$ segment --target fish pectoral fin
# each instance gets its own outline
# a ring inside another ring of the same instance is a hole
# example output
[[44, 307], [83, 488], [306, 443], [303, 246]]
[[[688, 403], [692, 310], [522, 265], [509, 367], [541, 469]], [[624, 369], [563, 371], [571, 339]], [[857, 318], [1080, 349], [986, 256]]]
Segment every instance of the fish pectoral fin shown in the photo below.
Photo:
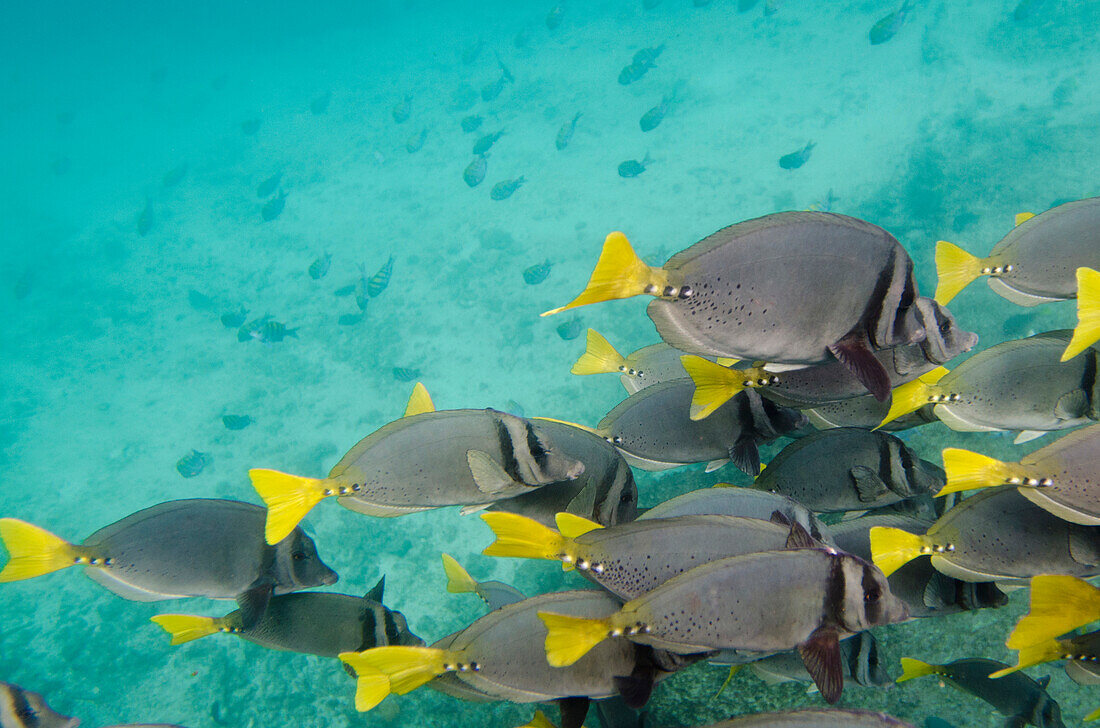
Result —
[[1047, 431], [1033, 430], [1021, 430], [1013, 440], [1013, 444], [1018, 445], [1032, 441], [1049, 433]]
[[928, 609], [939, 610], [951, 605], [955, 601], [957, 580], [934, 571], [926, 585], [922, 595], [922, 602]]
[[721, 468], [730, 463], [730, 458], [721, 458], [710, 461], [706, 464], [705, 473], [711, 473]]
[[242, 628], [246, 630], [253, 628], [263, 616], [274, 590], [274, 581], [268, 575], [259, 579], [244, 592], [237, 596], [236, 601], [240, 609]]
[[1076, 389], [1061, 396], [1058, 400], [1054, 409], [1054, 413], [1059, 419], [1068, 420], [1075, 420], [1086, 416], [1089, 410], [1089, 406], [1088, 397], [1085, 391], [1081, 389]]
[[754, 436], [743, 433], [729, 450], [729, 460], [741, 471], [753, 477], [757, 476], [761, 470], [761, 465], [758, 445]]
[[849, 469], [849, 476], [855, 486], [859, 500], [864, 503], [873, 502], [889, 490], [884, 481], [871, 468], [861, 465], [856, 465]]
[[891, 389], [891, 381], [885, 368], [872, 352], [866, 336], [861, 334], [850, 334], [829, 347], [830, 352], [871, 392], [878, 401], [884, 402], [890, 399]]
[[798, 648], [804, 664], [827, 703], [834, 704], [839, 700], [843, 689], [843, 666], [837, 630], [831, 627], [819, 627]]
[[589, 710], [590, 700], [587, 696], [561, 698], [556, 701], [559, 707], [561, 722], [561, 728], [581, 728]]
[[637, 667], [631, 676], [614, 676], [613, 682], [620, 695], [628, 707], [635, 709], [640, 709], [647, 703], [654, 685], [654, 678], [651, 672], [645, 671]]
[[529, 489], [522, 484], [515, 481], [492, 456], [481, 450], [468, 450], [467, 455], [467, 461], [472, 476], [479, 490], [483, 493], [496, 496], [513, 495]]
[[476, 513], [489, 507], [493, 503], [483, 503], [481, 504], [471, 504], [462, 507], [459, 512], [460, 516], [470, 515]]

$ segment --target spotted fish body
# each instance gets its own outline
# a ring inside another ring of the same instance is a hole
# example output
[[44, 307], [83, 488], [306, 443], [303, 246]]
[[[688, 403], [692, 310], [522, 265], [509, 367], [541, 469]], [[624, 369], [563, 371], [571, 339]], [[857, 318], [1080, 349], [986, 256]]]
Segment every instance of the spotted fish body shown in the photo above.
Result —
[[862, 710], [808, 709], [773, 713], [762, 713], [744, 716], [712, 725], [707, 728], [915, 728], [912, 725], [882, 713]]
[[826, 528], [809, 509], [785, 495], [738, 487], [719, 486], [695, 490], [675, 497], [647, 510], [639, 516], [639, 520], [657, 519], [691, 515], [721, 515], [770, 520], [777, 511], [790, 522], [800, 524], [815, 541], [831, 544], [832, 538]]

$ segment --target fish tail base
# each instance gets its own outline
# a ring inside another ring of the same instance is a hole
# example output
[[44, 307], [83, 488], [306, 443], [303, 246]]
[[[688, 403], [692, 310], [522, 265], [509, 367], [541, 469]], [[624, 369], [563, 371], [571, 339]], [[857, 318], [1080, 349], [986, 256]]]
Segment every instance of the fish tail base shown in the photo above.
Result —
[[744, 389], [745, 374], [710, 361], [702, 357], [691, 355], [685, 355], [681, 357], [682, 365], [695, 384], [695, 388], [690, 405], [689, 415], [691, 420], [700, 420], [709, 416], [731, 398]]
[[873, 527], [870, 532], [870, 540], [873, 563], [880, 568], [884, 575], [888, 576], [907, 563], [923, 553], [926, 545], [926, 538], [900, 529], [885, 527]]
[[442, 553], [442, 559], [445, 573], [448, 580], [446, 590], [451, 593], [472, 593], [476, 591], [477, 583], [463, 567], [452, 557], [448, 554]]
[[208, 636], [225, 630], [226, 626], [223, 619], [189, 615], [173, 614], [152, 616], [151, 621], [157, 624], [171, 636], [171, 645], [178, 645]]

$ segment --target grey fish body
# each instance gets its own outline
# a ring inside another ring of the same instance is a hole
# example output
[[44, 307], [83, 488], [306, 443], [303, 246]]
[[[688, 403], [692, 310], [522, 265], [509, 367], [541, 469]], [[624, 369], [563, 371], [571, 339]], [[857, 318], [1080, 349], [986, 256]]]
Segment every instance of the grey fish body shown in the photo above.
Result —
[[805, 422], [798, 413], [764, 400], [753, 390], [742, 391], [704, 420], [690, 420], [689, 407], [695, 384], [691, 379], [681, 379], [648, 387], [630, 396], [612, 410], [598, 425], [598, 431], [610, 438], [632, 465], [649, 470], [663, 470], [681, 465], [730, 459], [746, 472], [759, 472], [758, 444], [769, 441], [800, 427]]
[[772, 713], [762, 713], [744, 716], [712, 725], [706, 728], [914, 728], [911, 724], [895, 719], [887, 714], [861, 710], [831, 709], [809, 709]]
[[1017, 672], [995, 679], [990, 679], [988, 675], [1009, 666], [997, 661], [981, 658], [971, 658], [958, 660], [938, 667], [935, 674], [951, 683], [960, 690], [971, 694], [990, 704], [1002, 714], [1011, 717], [1020, 717], [1027, 724], [1043, 728], [1064, 728], [1059, 705], [1047, 693], [1044, 686], [1021, 672]]
[[663, 97], [660, 103], [646, 111], [640, 119], [639, 124], [641, 131], [646, 132], [653, 130], [661, 123], [669, 110], [674, 99], [673, 95], [670, 94]]
[[[436, 507], [481, 505], [525, 493], [537, 487], [577, 477], [585, 470], [582, 462], [560, 454], [538, 424], [487, 408], [483, 410], [444, 410], [411, 416], [389, 423], [356, 444], [331, 471], [325, 482], [352, 489], [352, 493], [337, 497], [340, 503], [351, 510], [375, 516], [392, 516]], [[488, 469], [487, 477], [500, 479], [478, 483], [471, 471], [476, 456]]]
[[[850, 681], [865, 687], [889, 688], [893, 686], [893, 680], [879, 656], [877, 641], [871, 632], [860, 632], [840, 642], [840, 646], [845, 684]], [[807, 670], [800, 655], [792, 650], [767, 657], [749, 664], [750, 669], [767, 684], [774, 684], [789, 682], [813, 683], [813, 679]]]
[[790, 443], [773, 459], [756, 479], [754, 487], [787, 495], [818, 513], [861, 510], [888, 506], [909, 499], [938, 492], [944, 485], [944, 473], [938, 466], [921, 459], [900, 440], [890, 434], [856, 428], [837, 428], [814, 433]]
[[641, 79], [653, 66], [653, 64], [633, 62], [623, 68], [619, 75], [618, 80], [621, 85], [628, 85]]
[[575, 132], [577, 123], [581, 116], [581, 112], [577, 112], [570, 122], [564, 123], [559, 130], [555, 140], [556, 149], [563, 150], [567, 147]]
[[145, 237], [152, 229], [155, 222], [155, 215], [151, 201], [147, 200], [146, 204], [139, 216], [137, 222], [137, 230], [140, 236]]
[[632, 178], [641, 175], [645, 170], [649, 162], [648, 156], [641, 161], [635, 160], [628, 160], [619, 164], [618, 169], [619, 176], [625, 178]]
[[463, 174], [463, 178], [466, 184], [470, 187], [475, 187], [481, 183], [484, 179], [487, 171], [487, 157], [484, 155], [476, 156], [466, 168]]
[[811, 155], [812, 149], [816, 146], [814, 142], [809, 142], [805, 147], [797, 151], [786, 154], [781, 157], [779, 161], [779, 166], [784, 169], [791, 170], [799, 168], [807, 162]]
[[889, 402], [881, 402], [868, 393], [862, 396], [835, 402], [823, 403], [804, 411], [812, 425], [819, 430], [841, 427], [854, 427], [868, 429], [878, 428], [885, 431], [895, 432], [938, 421], [931, 404], [926, 405], [915, 411], [902, 416], [884, 425], [880, 424], [890, 410]]
[[1053, 481], [1051, 485], [1035, 488], [1028, 487], [1020, 488], [1020, 493], [1040, 507], [1065, 520], [1085, 525], [1100, 526], [1100, 425], [1094, 425], [1073, 432], [1021, 459], [1020, 463], [1028, 476], [1041, 480], [1049, 479]]
[[80, 723], [79, 719], [63, 715], [51, 709], [41, 694], [26, 690], [12, 683], [0, 682], [0, 728], [76, 728]]
[[471, 115], [464, 117], [461, 121], [461, 127], [464, 133], [471, 133], [481, 127], [484, 118], [479, 115]]
[[828, 530], [809, 509], [785, 495], [739, 487], [714, 487], [695, 490], [673, 498], [645, 511], [638, 519], [643, 520], [693, 515], [721, 515], [770, 520], [777, 511], [794, 523], [799, 523], [815, 540], [831, 544], [832, 540]]
[[335, 583], [337, 575], [319, 559], [313, 540], [298, 528], [276, 546], [266, 546], [264, 539], [265, 508], [251, 504], [228, 500], [196, 499], [165, 502], [139, 511], [93, 533], [81, 545], [100, 559], [110, 559], [110, 564], [85, 569], [88, 576], [119, 596], [140, 602], [186, 597], [236, 599], [259, 583], [269, 580], [275, 595]]

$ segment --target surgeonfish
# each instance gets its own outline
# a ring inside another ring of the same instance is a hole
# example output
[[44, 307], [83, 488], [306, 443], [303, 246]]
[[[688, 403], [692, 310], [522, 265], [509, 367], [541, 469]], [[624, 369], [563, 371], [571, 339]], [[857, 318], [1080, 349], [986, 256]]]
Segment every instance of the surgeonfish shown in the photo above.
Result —
[[1035, 665], [1057, 660], [1066, 660], [1066, 673], [1076, 682], [1083, 685], [1100, 685], [1100, 631], [1093, 631], [1085, 634], [1074, 636], [1064, 639], [1051, 639], [1020, 649], [1016, 665], [993, 673], [989, 677], [996, 679]]
[[468, 115], [461, 120], [460, 124], [464, 133], [471, 133], [480, 128], [484, 120], [482, 116], [478, 115]]
[[915, 0], [903, 0], [901, 6], [896, 10], [878, 20], [871, 28], [868, 35], [871, 45], [878, 45], [886, 42], [894, 37], [904, 24]]
[[250, 627], [244, 627], [239, 609], [221, 618], [176, 614], [163, 614], [150, 618], [172, 636], [171, 645], [177, 645], [217, 633], [229, 633], [269, 649], [335, 658], [341, 653], [388, 645], [423, 645], [424, 641], [411, 633], [402, 613], [388, 609], [383, 603], [384, 578], [364, 596], [319, 592], [298, 592], [272, 597], [259, 621]]
[[1100, 425], [1093, 425], [1070, 433], [1014, 463], [1004, 462], [962, 449], [949, 448], [942, 451], [948, 483], [938, 495], [992, 486], [1015, 487], [1027, 499], [1061, 519], [1084, 525], [1100, 526]]
[[76, 728], [80, 723], [79, 719], [63, 715], [52, 709], [41, 694], [27, 690], [9, 682], [0, 682], [0, 728]]
[[194, 449], [190, 453], [185, 455], [178, 460], [175, 467], [182, 477], [186, 478], [190, 478], [198, 476], [209, 462], [209, 458], [207, 454]]
[[577, 123], [582, 114], [578, 111], [571, 120], [563, 124], [559, 130], [555, 139], [555, 148], [560, 151], [565, 149], [570, 142], [575, 132]]
[[1019, 622], [1006, 641], [1007, 648], [1018, 650], [1048, 641], [1100, 620], [1100, 589], [1077, 577], [1060, 575], [1044, 574], [1032, 578], [1030, 582], [1030, 610]]
[[553, 265], [552, 261], [548, 259], [544, 263], [534, 264], [525, 269], [522, 274], [524, 281], [527, 285], [537, 285], [545, 281], [550, 274]]
[[476, 156], [483, 157], [499, 139], [504, 133], [504, 129], [497, 132], [486, 134], [478, 138], [472, 148], [472, 153]]
[[619, 373], [622, 384], [629, 394], [633, 394], [649, 385], [682, 378], [689, 376], [682, 364], [683, 353], [663, 343], [646, 346], [624, 357], [599, 332], [588, 328], [585, 353], [573, 365], [570, 372], [576, 375], [586, 375], [602, 373]]
[[299, 528], [291, 528], [270, 547], [263, 540], [264, 509], [252, 504], [229, 500], [193, 499], [164, 502], [137, 512], [93, 533], [79, 545], [71, 544], [36, 526], [11, 518], [0, 519], [0, 535], [11, 557], [0, 573], [0, 583], [27, 579], [75, 565], [86, 566], [85, 574], [119, 596], [136, 601], [153, 601], [189, 597], [238, 600], [244, 625], [253, 626], [260, 617], [271, 596], [335, 583], [338, 576], [319, 559], [313, 540]]
[[578, 478], [584, 471], [584, 463], [561, 453], [536, 423], [491, 409], [479, 410], [418, 411], [388, 424], [361, 440], [334, 466], [326, 478], [301, 477], [266, 469], [249, 470], [253, 485], [268, 507], [266, 534], [268, 542], [276, 542], [293, 529], [318, 502], [331, 496], [349, 510], [374, 516], [391, 517], [445, 506], [484, 507], [499, 499], [513, 497], [547, 484]]
[[889, 397], [889, 375], [872, 350], [916, 343], [940, 332], [929, 321], [949, 331], [953, 321], [930, 299], [918, 297], [909, 255], [887, 231], [855, 218], [822, 212], [783, 212], [726, 227], [672, 257], [663, 267], [651, 267], [637, 257], [623, 233], [610, 233], [587, 288], [569, 304], [542, 314], [548, 315], [581, 305], [645, 294], [657, 298], [646, 308], [663, 340], [684, 352], [782, 364], [815, 364], [837, 359], [880, 400]]
[[308, 269], [308, 273], [313, 280], [319, 280], [327, 275], [330, 267], [332, 257], [331, 253], [326, 252], [322, 255], [317, 257], [310, 265]]
[[627, 178], [633, 178], [641, 175], [652, 161], [648, 152], [641, 161], [632, 159], [624, 161], [619, 164], [617, 170], [620, 177]]
[[890, 593], [885, 577], [876, 567], [854, 556], [823, 548], [805, 548], [763, 552], [721, 559], [684, 572], [604, 618], [585, 618], [557, 613], [552, 608], [538, 613], [548, 628], [546, 643], [547, 660], [554, 666], [569, 666], [602, 643], [618, 643], [621, 637], [659, 649], [685, 654], [721, 649], [776, 651], [798, 648], [825, 701], [835, 703], [844, 687], [838, 639], [872, 627], [902, 621], [908, 617], [906, 606]]
[[662, 122], [675, 100], [675, 92], [663, 95], [661, 102], [655, 106], [647, 110], [640, 119], [639, 125], [642, 132], [648, 132], [653, 130]]
[[266, 202], [261, 209], [261, 217], [264, 222], [269, 222], [274, 220], [280, 216], [285, 207], [285, 202], [287, 195], [285, 191], [279, 190], [278, 194]]
[[803, 529], [759, 519], [708, 515], [640, 520], [607, 528], [570, 514], [558, 514], [557, 531], [524, 517], [508, 513], [487, 513], [480, 516], [492, 530], [497, 539], [481, 552], [488, 556], [515, 557], [561, 561], [563, 570], [576, 570], [590, 580], [624, 600], [640, 597], [675, 576], [702, 564], [737, 555], [815, 545]]
[[[893, 680], [880, 658], [877, 640], [871, 632], [864, 631], [842, 640], [840, 646], [845, 685], [850, 681], [862, 686], [885, 688], [893, 686]], [[813, 682], [800, 656], [796, 651], [787, 651], [749, 663], [748, 667], [758, 678], [770, 685], [792, 682]]]
[[781, 168], [789, 171], [800, 168], [808, 161], [816, 144], [812, 141], [806, 144], [802, 149], [781, 156], [778, 163]]
[[391, 115], [396, 123], [404, 123], [411, 115], [411, 109], [412, 95], [406, 95], [403, 99], [395, 104], [391, 109]]
[[929, 555], [933, 566], [942, 573], [964, 581], [978, 582], [1021, 583], [1038, 574], [1061, 574], [1084, 577], [1100, 574], [1100, 528], [1068, 523], [1033, 504], [1014, 489], [993, 489], [982, 491], [951, 508], [923, 535], [912, 534], [899, 529], [878, 527], [870, 529], [870, 537], [874, 562], [889, 576], [902, 565], [922, 555]]
[[1021, 432], [1018, 443], [1048, 431], [1072, 428], [1100, 420], [1100, 380], [1095, 375], [1100, 358], [1100, 350], [1091, 348], [1082, 356], [1066, 362], [1060, 362], [1060, 356], [1069, 338], [1069, 331], [1045, 332], [1028, 338], [1003, 342], [977, 353], [949, 372], [940, 368], [895, 389], [890, 410], [883, 422], [887, 423], [899, 416], [931, 403], [935, 416], [956, 431], [987, 431], [1016, 430]]
[[411, 154], [420, 151], [423, 147], [426, 141], [428, 134], [428, 128], [424, 128], [407, 138], [405, 146], [407, 152]]
[[381, 294], [387, 287], [393, 272], [394, 262], [394, 256], [390, 255], [387, 261], [378, 272], [366, 280], [366, 292], [371, 299]]
[[958, 688], [988, 703], [1001, 713], [1011, 718], [1010, 726], [1034, 725], [1038, 728], [1065, 728], [1061, 715], [1060, 707], [1045, 690], [1050, 677], [1037, 681], [1021, 673], [1014, 673], [1007, 678], [991, 679], [990, 674], [1008, 667], [1003, 663], [988, 659], [978, 658], [959, 659], [944, 665], [933, 665], [909, 658], [901, 658], [903, 673], [897, 682], [901, 682], [927, 675], [934, 675]]
[[1077, 270], [1083, 267], [1100, 271], [1100, 196], [1061, 204], [1038, 215], [1023, 213], [1017, 215], [1015, 227], [996, 244], [986, 258], [979, 258], [946, 241], [938, 241], [936, 251], [938, 283], [935, 299], [945, 305], [973, 280], [981, 276], [988, 276], [988, 283], [995, 293], [1019, 305], [1034, 306], [1047, 301], [1071, 299], [1078, 296]]
[[487, 155], [477, 155], [465, 169], [463, 174], [463, 178], [466, 184], [470, 187], [475, 187], [481, 183], [484, 179], [487, 171]]
[[912, 725], [883, 713], [854, 709], [804, 709], [771, 713], [759, 713], [743, 716], [704, 727], [707, 728], [915, 728]]
[[491, 190], [490, 195], [491, 199], [497, 201], [501, 201], [508, 198], [526, 182], [525, 177], [521, 176], [516, 178], [501, 181], [495, 184]]
[[476, 581], [450, 554], [442, 553], [442, 560], [445, 573], [448, 579], [446, 590], [451, 593], [475, 593], [492, 610], [521, 601], [526, 598], [524, 594], [514, 587], [499, 581]]
[[944, 483], [944, 473], [938, 466], [923, 460], [894, 435], [857, 428], [838, 428], [813, 433], [790, 443], [772, 459], [756, 479], [753, 487], [786, 495], [817, 513], [864, 510], [888, 506], [938, 492]]

